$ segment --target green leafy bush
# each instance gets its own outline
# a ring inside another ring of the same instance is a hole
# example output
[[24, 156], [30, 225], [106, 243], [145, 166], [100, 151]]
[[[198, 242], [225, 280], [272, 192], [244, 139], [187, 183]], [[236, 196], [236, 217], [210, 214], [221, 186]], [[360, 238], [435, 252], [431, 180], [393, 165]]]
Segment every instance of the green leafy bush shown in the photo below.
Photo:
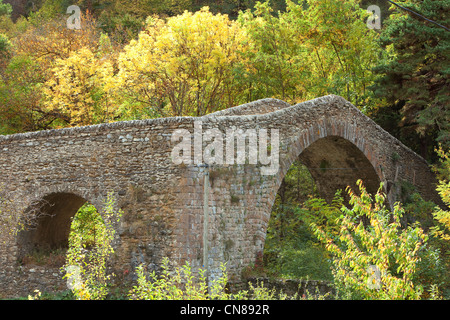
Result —
[[352, 190], [348, 189], [352, 208], [342, 207], [341, 214], [334, 222], [339, 228], [339, 236], [337, 237], [330, 232], [330, 228], [318, 226], [314, 221], [311, 225], [316, 235], [324, 244], [333, 257], [333, 272], [335, 284], [341, 298], [360, 299], [420, 299], [423, 292], [423, 286], [414, 281], [421, 252], [427, 249], [427, 243], [428, 237], [417, 224], [402, 229], [400, 220], [405, 211], [399, 204], [395, 205], [392, 212], [385, 207], [385, 196], [380, 191], [372, 197], [366, 190], [360, 179], [358, 183], [360, 195], [355, 194]]
[[188, 261], [181, 267], [176, 267], [171, 271], [168, 258], [164, 258], [162, 262], [162, 271], [159, 276], [154, 271], [147, 273], [143, 265], [138, 266], [136, 271], [138, 276], [137, 285], [130, 291], [129, 296], [131, 300], [245, 300], [249, 299], [256, 300], [273, 300], [277, 299], [282, 300], [293, 298], [295, 299], [296, 295], [289, 297], [282, 293], [277, 294], [274, 289], [270, 289], [264, 286], [263, 282], [258, 282], [255, 286], [249, 283], [249, 290], [241, 290], [230, 293], [227, 287], [228, 279], [225, 263], [221, 265], [221, 275], [214, 280], [208, 282], [206, 274], [204, 270], [200, 269], [197, 276], [194, 274]]
[[224, 265], [222, 268], [223, 272], [221, 277], [212, 283], [208, 291], [208, 282], [204, 270], [199, 271], [198, 281], [196, 280], [192, 272], [191, 267], [188, 262], [182, 268], [176, 268], [172, 273], [170, 271], [168, 258], [164, 258], [162, 262], [162, 272], [159, 277], [154, 271], [147, 275], [143, 265], [138, 266], [136, 271], [138, 276], [138, 284], [130, 292], [130, 298], [137, 300], [167, 300], [190, 299], [198, 300], [217, 299], [228, 299], [230, 295], [225, 292], [225, 286], [227, 282], [227, 278]]
[[[101, 216], [93, 205], [89, 203], [85, 203], [78, 211], [72, 220], [71, 229], [71, 238], [79, 237], [81, 244], [84, 248], [89, 248], [95, 245], [96, 241], [101, 239], [101, 235], [105, 232], [105, 225]], [[76, 240], [72, 238], [73, 242]]]
[[75, 278], [72, 290], [76, 298], [80, 300], [100, 300], [105, 298], [108, 293], [108, 287], [112, 274], [107, 274], [107, 260], [114, 251], [112, 244], [115, 237], [115, 224], [119, 222], [122, 212], [115, 209], [115, 198], [113, 194], [109, 193], [103, 207], [103, 209], [100, 216], [92, 206], [86, 206], [81, 210], [79, 218], [75, 219], [72, 231], [69, 237], [69, 248], [67, 252], [66, 264], [64, 268], [66, 272], [65, 278]]

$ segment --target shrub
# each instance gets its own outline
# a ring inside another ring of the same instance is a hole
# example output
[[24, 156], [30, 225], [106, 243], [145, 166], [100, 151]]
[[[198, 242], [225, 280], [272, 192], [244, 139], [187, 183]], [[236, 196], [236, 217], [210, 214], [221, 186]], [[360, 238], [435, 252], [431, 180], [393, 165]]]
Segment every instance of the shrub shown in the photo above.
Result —
[[69, 248], [67, 253], [66, 264], [64, 268], [66, 273], [65, 277], [76, 281], [72, 286], [72, 290], [76, 298], [80, 300], [91, 300], [104, 299], [108, 292], [107, 286], [112, 275], [107, 273], [107, 261], [109, 257], [114, 251], [112, 245], [115, 235], [115, 230], [114, 225], [119, 222], [122, 212], [115, 210], [115, 199], [112, 193], [109, 193], [103, 207], [102, 215], [104, 225], [100, 224], [98, 219], [93, 220], [97, 226], [95, 234], [95, 243], [86, 240], [83, 236], [86, 233], [80, 232], [79, 224], [75, 224], [76, 228], [72, 230], [69, 239]]
[[328, 228], [321, 227], [313, 222], [311, 225], [316, 235], [325, 245], [327, 249], [333, 256], [333, 272], [335, 284], [339, 294], [342, 298], [361, 299], [420, 299], [424, 289], [420, 284], [414, 283], [414, 278], [420, 258], [419, 254], [425, 250], [428, 237], [417, 224], [402, 229], [400, 220], [405, 210], [397, 203], [391, 213], [384, 205], [385, 197], [379, 190], [373, 200], [359, 179], [357, 183], [360, 191], [360, 196], [356, 195], [352, 190], [348, 189], [352, 208], [342, 207], [341, 214], [335, 221], [335, 225], [339, 226], [339, 237], [333, 237], [330, 233]]
[[226, 292], [225, 288], [228, 280], [225, 265], [221, 266], [222, 275], [217, 279], [212, 281], [208, 288], [208, 281], [204, 270], [200, 269], [198, 277], [194, 277], [190, 264], [188, 262], [180, 268], [176, 268], [173, 272], [170, 271], [168, 258], [164, 258], [162, 262], [162, 273], [158, 276], [155, 271], [147, 274], [143, 265], [138, 266], [136, 270], [138, 278], [138, 284], [130, 292], [130, 299], [137, 300], [178, 300], [182, 299], [195, 300], [229, 299], [235, 296]]
[[296, 296], [290, 297], [282, 293], [276, 294], [275, 289], [266, 288], [261, 281], [255, 286], [249, 283], [249, 290], [241, 290], [234, 293], [228, 292], [227, 286], [228, 278], [225, 264], [221, 264], [221, 275], [216, 279], [208, 282], [205, 271], [200, 269], [197, 277], [193, 273], [190, 265], [187, 261], [181, 268], [177, 267], [170, 271], [168, 258], [164, 258], [162, 262], [162, 271], [159, 276], [153, 271], [150, 273], [146, 273], [145, 268], [142, 264], [136, 268], [138, 278], [137, 283], [130, 292], [129, 296], [131, 300], [231, 300], [245, 300], [249, 299], [258, 300], [267, 300], [296, 298]]

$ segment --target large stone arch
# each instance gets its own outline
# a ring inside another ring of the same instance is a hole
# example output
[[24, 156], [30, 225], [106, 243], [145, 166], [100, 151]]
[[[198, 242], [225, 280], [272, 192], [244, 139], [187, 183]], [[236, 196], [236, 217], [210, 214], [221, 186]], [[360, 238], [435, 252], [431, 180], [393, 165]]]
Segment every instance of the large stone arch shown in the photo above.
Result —
[[[300, 135], [287, 156], [277, 175], [276, 181], [273, 186], [277, 193], [284, 178], [295, 160], [299, 160], [308, 170], [319, 192], [319, 196], [331, 203], [337, 190], [341, 190], [341, 196], [348, 202], [347, 186], [358, 194], [357, 180], [361, 179], [368, 192], [375, 194], [378, 190], [383, 177], [380, 170], [377, 171], [368, 157], [372, 158], [377, 156], [368, 148], [360, 149], [354, 142], [359, 140], [364, 141], [364, 137], [360, 137], [354, 141], [349, 140], [343, 137], [342, 133], [347, 132], [348, 128], [340, 128], [339, 126], [346, 126], [346, 123], [339, 123], [335, 130], [326, 135], [326, 131], [322, 132], [323, 128], [323, 122], [319, 124], [314, 124]], [[269, 220], [264, 225], [264, 232], [267, 233], [267, 228]], [[265, 244], [265, 240], [261, 239], [262, 251]], [[390, 208], [391, 204], [387, 198], [386, 206]], [[271, 201], [273, 207], [275, 200], [272, 192], [273, 201]], [[384, 190], [385, 194], [387, 191], [384, 184]], [[269, 214], [272, 212], [272, 207], [270, 207]], [[312, 134], [315, 131], [320, 134]]]
[[[307, 165], [320, 184], [324, 185], [328, 182], [319, 172], [327, 172], [327, 167], [346, 168], [362, 168], [353, 176], [368, 177], [370, 181], [364, 181], [373, 192], [377, 190], [381, 181], [384, 185], [384, 191], [388, 197], [388, 202], [391, 206], [399, 200], [400, 182], [406, 182], [412, 184], [425, 199], [441, 204], [439, 197], [434, 189], [436, 185], [436, 180], [427, 162], [384, 130], [350, 103], [341, 97], [332, 95], [301, 103], [263, 116], [276, 120], [283, 133], [280, 142], [286, 147], [280, 152], [280, 168], [275, 180], [274, 188], [278, 190], [280, 184], [294, 160], [300, 157]], [[335, 156], [335, 165], [328, 163], [321, 163], [321, 160]], [[326, 192], [325, 197], [329, 200], [333, 195]], [[345, 182], [337, 185], [346, 188]], [[284, 122], [282, 118], [290, 120]]]
[[369, 192], [373, 194], [379, 189], [381, 180], [374, 168], [363, 152], [356, 147], [353, 143], [339, 136], [330, 135], [326, 137], [318, 139], [309, 146], [299, 155], [299, 159], [308, 169], [315, 182], [320, 195], [328, 201], [331, 201], [334, 195], [337, 190], [342, 190], [342, 196], [346, 197], [347, 194], [345, 190], [347, 186], [351, 187], [354, 191], [357, 191], [356, 180], [361, 179]]
[[[347, 186], [355, 190], [356, 186], [355, 182], [360, 178], [370, 193], [374, 193], [380, 188], [380, 182], [385, 182], [382, 171], [375, 161], [370, 161], [377, 158], [377, 154], [369, 147], [360, 148], [357, 143], [358, 141], [365, 141], [364, 137], [360, 136], [354, 140], [350, 140], [340, 133], [355, 129], [347, 127], [347, 123], [338, 123], [330, 133], [322, 132], [323, 128], [323, 123], [313, 125], [304, 131], [293, 144], [289, 154], [286, 155], [286, 160], [282, 162], [277, 177], [275, 188], [278, 190], [281, 183], [292, 164], [295, 160], [299, 160], [307, 167], [317, 186], [321, 197], [328, 201], [332, 200], [337, 190], [341, 189], [344, 193]], [[384, 192], [389, 192], [384, 184]], [[319, 134], [312, 134], [316, 132]]]
[[[266, 101], [276, 107], [266, 113], [259, 113], [264, 108], [257, 108], [254, 113], [250, 108], [237, 109], [209, 120], [204, 117], [203, 124], [205, 128], [224, 125], [228, 123], [245, 130], [249, 128], [276, 128], [280, 130], [280, 159], [278, 172], [272, 176], [262, 176], [259, 166], [242, 165], [235, 168], [213, 169], [215, 173], [221, 170], [220, 175], [215, 177], [209, 208], [214, 214], [213, 222], [214, 228], [210, 237], [216, 256], [215, 261], [226, 261], [229, 256], [228, 264], [233, 272], [239, 274], [243, 267], [253, 263], [258, 253], [263, 251], [270, 214], [277, 192], [286, 173], [295, 159], [303, 156], [305, 161], [309, 161], [319, 183], [326, 184], [327, 178], [319, 175], [326, 167], [321, 169], [321, 147], [335, 147], [327, 156], [335, 156], [336, 166], [346, 168], [361, 168], [347, 181], [342, 181], [338, 184], [330, 184], [324, 192], [325, 198], [331, 199], [335, 192], [334, 187], [345, 188], [348, 184], [356, 182], [356, 178], [361, 178], [369, 191], [376, 192], [381, 182], [387, 195], [387, 205], [391, 206], [400, 199], [402, 183], [408, 183], [414, 186], [424, 199], [442, 204], [435, 190], [437, 182], [426, 161], [384, 130], [350, 103], [341, 97], [330, 95], [288, 107], [282, 102]], [[198, 179], [197, 195], [202, 193], [202, 182]], [[231, 236], [220, 230], [229, 228], [235, 230]], [[229, 186], [228, 191], [219, 182], [227, 180]], [[219, 201], [225, 198], [230, 198], [223, 205]], [[240, 110], [244, 111], [243, 115], [238, 114]], [[218, 263], [213, 268], [218, 268]]]

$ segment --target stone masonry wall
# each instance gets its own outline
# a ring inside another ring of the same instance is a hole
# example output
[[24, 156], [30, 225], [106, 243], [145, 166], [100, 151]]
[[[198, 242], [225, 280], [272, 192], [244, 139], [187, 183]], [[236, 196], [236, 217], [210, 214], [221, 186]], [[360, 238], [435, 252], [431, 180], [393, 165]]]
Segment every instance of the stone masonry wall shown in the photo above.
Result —
[[[416, 186], [425, 199], [440, 201], [434, 190], [435, 180], [425, 161], [383, 130], [343, 98], [331, 95], [292, 106], [276, 99], [265, 99], [199, 118], [181, 117], [121, 122], [84, 127], [19, 134], [0, 137], [0, 186], [23, 202], [31, 204], [34, 200], [52, 199], [61, 209], [45, 229], [46, 234], [68, 227], [70, 215], [69, 204], [79, 198], [89, 201], [100, 210], [108, 192], [113, 192], [124, 215], [117, 229], [113, 266], [115, 273], [125, 280], [132, 280], [135, 266], [143, 263], [150, 269], [157, 269], [163, 257], [168, 257], [172, 265], [179, 265], [188, 260], [195, 270], [203, 266], [203, 215], [204, 173], [209, 171], [209, 202], [208, 263], [212, 279], [220, 274], [220, 264], [226, 262], [231, 281], [240, 281], [241, 269], [253, 263], [257, 253], [263, 250], [267, 226], [275, 196], [287, 170], [298, 156], [309, 166], [323, 196], [329, 198], [333, 188], [351, 183], [358, 176], [373, 187], [383, 180], [391, 205], [398, 197], [398, 181], [405, 180]], [[203, 130], [218, 129], [224, 134], [228, 128], [280, 130], [279, 170], [273, 175], [261, 175], [262, 164], [212, 164], [207, 168], [196, 165], [173, 164], [171, 153], [175, 144], [171, 141], [174, 130], [187, 129], [194, 136], [196, 121], [201, 121]], [[29, 286], [25, 286], [24, 270], [19, 261], [26, 247], [24, 243], [38, 238], [37, 231], [26, 238], [22, 236], [0, 242], [0, 292], [5, 295], [29, 292]], [[354, 173], [347, 176], [326, 169], [322, 164], [344, 166]], [[50, 271], [49, 280], [38, 284], [42, 290], [52, 288], [57, 272]], [[39, 239], [48, 239], [41, 234]]]

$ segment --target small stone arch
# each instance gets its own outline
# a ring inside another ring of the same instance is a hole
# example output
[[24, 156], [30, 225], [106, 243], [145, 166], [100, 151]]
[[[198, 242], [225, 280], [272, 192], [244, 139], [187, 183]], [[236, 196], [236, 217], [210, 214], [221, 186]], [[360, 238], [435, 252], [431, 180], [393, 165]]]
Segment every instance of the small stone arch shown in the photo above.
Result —
[[72, 219], [79, 209], [87, 202], [91, 203], [99, 210], [101, 210], [97, 202], [91, 202], [83, 196], [76, 192], [66, 190], [62, 191], [55, 190], [36, 197], [35, 199], [23, 213], [25, 216], [31, 212], [36, 215], [36, 219], [17, 235], [18, 258], [19, 262], [25, 256], [34, 250], [40, 250], [49, 251], [59, 249], [66, 249], [68, 246], [68, 241]]

